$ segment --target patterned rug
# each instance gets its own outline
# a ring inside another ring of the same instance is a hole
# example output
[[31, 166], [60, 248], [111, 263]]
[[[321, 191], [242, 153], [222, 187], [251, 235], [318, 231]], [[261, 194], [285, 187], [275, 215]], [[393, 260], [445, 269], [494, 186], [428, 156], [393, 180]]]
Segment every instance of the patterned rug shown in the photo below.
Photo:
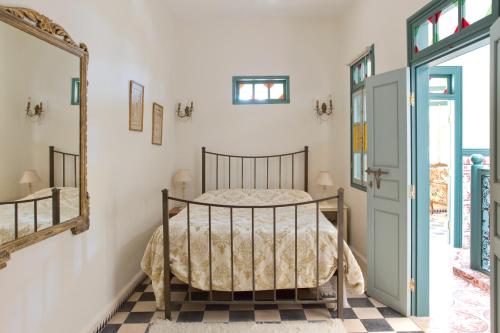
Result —
[[242, 332], [255, 333], [280, 333], [284, 332], [295, 333], [344, 333], [346, 332], [342, 324], [341, 320], [335, 320], [331, 320], [318, 322], [283, 322], [278, 325], [274, 323], [256, 323], [252, 322], [244, 323], [213, 323], [209, 324], [205, 323], [182, 323], [160, 320], [152, 324], [148, 333], [183, 333], [187, 332], [192, 333], [238, 333]]

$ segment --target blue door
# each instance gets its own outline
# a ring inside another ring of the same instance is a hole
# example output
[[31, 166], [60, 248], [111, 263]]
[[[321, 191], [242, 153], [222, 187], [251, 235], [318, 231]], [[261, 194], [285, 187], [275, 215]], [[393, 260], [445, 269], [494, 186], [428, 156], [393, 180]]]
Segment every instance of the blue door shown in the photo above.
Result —
[[408, 190], [409, 171], [408, 166], [410, 141], [408, 135], [409, 120], [408, 113], [408, 70], [402, 69], [369, 77], [366, 82], [368, 134], [368, 186], [367, 190], [368, 210], [368, 294], [405, 315], [410, 313], [410, 237], [410, 222]]

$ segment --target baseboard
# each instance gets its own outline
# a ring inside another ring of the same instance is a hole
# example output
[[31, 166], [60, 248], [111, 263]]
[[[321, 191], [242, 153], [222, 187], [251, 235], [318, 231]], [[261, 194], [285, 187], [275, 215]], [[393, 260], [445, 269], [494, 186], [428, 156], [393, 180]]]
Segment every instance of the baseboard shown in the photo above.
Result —
[[366, 257], [365, 257], [359, 253], [356, 249], [351, 246], [350, 247], [351, 251], [355, 257], [362, 271], [365, 281], [365, 287], [368, 275], [367, 265], [367, 261]]
[[92, 321], [90, 325], [80, 332], [83, 333], [98, 333], [104, 326], [111, 317], [116, 313], [119, 308], [130, 296], [134, 291], [136, 287], [146, 276], [143, 271], [139, 271], [128, 284], [121, 289], [116, 296]]

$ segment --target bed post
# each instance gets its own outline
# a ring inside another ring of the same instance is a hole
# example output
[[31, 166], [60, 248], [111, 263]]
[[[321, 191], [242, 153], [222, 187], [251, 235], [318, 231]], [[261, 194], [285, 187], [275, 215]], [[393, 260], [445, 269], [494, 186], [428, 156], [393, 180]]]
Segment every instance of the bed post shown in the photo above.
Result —
[[344, 239], [343, 220], [344, 216], [343, 212], [344, 208], [344, 189], [339, 187], [338, 192], [338, 199], [337, 220], [338, 242], [337, 246], [338, 248], [337, 278], [337, 317], [343, 320], [344, 318], [344, 257]]
[[60, 224], [60, 189], [56, 188], [52, 188], [52, 224], [55, 225]]
[[163, 281], [164, 283], [164, 289], [165, 319], [170, 321], [171, 317], [171, 307], [170, 292], [171, 284], [170, 277], [171, 273], [169, 260], [170, 256], [169, 239], [169, 211], [168, 194], [168, 190], [164, 189], [162, 192], [163, 223], [163, 239], [164, 277]]
[[304, 166], [305, 164], [304, 173], [304, 191], [307, 192], [308, 192], [308, 156], [309, 151], [308, 146], [305, 146], [304, 149]]
[[202, 194], [204, 194], [206, 189], [205, 178], [206, 159], [206, 147], [202, 147]]
[[49, 146], [49, 187], [54, 187], [54, 146]]

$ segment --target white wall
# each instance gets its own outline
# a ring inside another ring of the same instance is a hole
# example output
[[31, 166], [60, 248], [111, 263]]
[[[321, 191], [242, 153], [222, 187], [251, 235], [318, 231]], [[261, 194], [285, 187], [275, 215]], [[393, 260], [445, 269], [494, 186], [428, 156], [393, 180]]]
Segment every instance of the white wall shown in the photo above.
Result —
[[[119, 291], [136, 276], [145, 245], [161, 218], [160, 189], [168, 185], [173, 168], [174, 148], [173, 86], [172, 82], [173, 52], [173, 28], [168, 9], [161, 0], [112, 0], [108, 1], [86, 0], [72, 1], [70, 6], [64, 0], [33, 0], [19, 1], [7, 0], [2, 5], [25, 6], [38, 10], [66, 28], [77, 42], [85, 42], [90, 50], [88, 119], [88, 174], [90, 201], [90, 230], [76, 237], [67, 232], [14, 253], [6, 268], [0, 270], [0, 293], [2, 300], [9, 300], [0, 310], [0, 332], [32, 333], [41, 332], [83, 332], [112, 301]], [[131, 78], [145, 84], [144, 133], [128, 132], [128, 83]], [[164, 144], [158, 147], [151, 144], [151, 117], [153, 101], [163, 104], [165, 108]]]
[[6, 26], [0, 29], [0, 56], [2, 60], [0, 64], [0, 156], [3, 157], [0, 164], [0, 201], [7, 201], [19, 199], [23, 193], [22, 188], [19, 182], [23, 171], [30, 167], [31, 157], [30, 145], [32, 138], [32, 126], [26, 119], [24, 112], [27, 100], [25, 75], [19, 75], [28, 55], [23, 52], [18, 54], [12, 51], [22, 49], [29, 36], [16, 41], [16, 37], [23, 36], [17, 29]]
[[[338, 77], [333, 69], [338, 61], [339, 48], [332, 20], [279, 19], [232, 20], [228, 18], [223, 20], [186, 22], [179, 28], [177, 49], [179, 60], [176, 64], [176, 84], [178, 91], [178, 101], [185, 102], [193, 100], [195, 107], [193, 119], [187, 122], [177, 120], [177, 140], [176, 167], [191, 169], [194, 179], [189, 194], [191, 198], [201, 193], [201, 147], [206, 146], [209, 151], [238, 154], [263, 154], [288, 152], [301, 150], [306, 144], [310, 146], [310, 177], [311, 191], [317, 193], [315, 178], [320, 170], [330, 170], [333, 174], [337, 185], [340, 181], [341, 170], [332, 168], [333, 160], [338, 158], [337, 147], [342, 144], [334, 140], [334, 132], [339, 125], [337, 112], [325, 122], [320, 122], [313, 110], [316, 99], [326, 100], [331, 93], [337, 99], [333, 86]], [[239, 75], [290, 75], [291, 103], [282, 105], [232, 105], [232, 77]]]
[[[349, 129], [350, 117], [349, 67], [347, 65], [371, 44], [375, 44], [375, 70], [377, 74], [407, 66], [406, 47], [406, 19], [426, 4], [428, 0], [397, 1], [391, 0], [360, 0], [352, 3], [351, 7], [337, 20], [337, 32], [340, 38], [338, 42], [339, 58], [335, 70], [336, 76], [334, 93], [338, 96], [337, 115], [336, 123], [340, 125], [334, 133], [334, 140], [337, 144], [336, 158], [334, 160], [333, 169], [341, 171], [341, 185], [346, 188], [346, 201], [351, 207], [351, 247], [357, 256], [366, 258], [367, 228], [366, 192], [350, 187], [350, 133]], [[361, 264], [365, 265], [366, 259], [362, 260]]]
[[[35, 169], [42, 181], [33, 185], [34, 190], [49, 187], [49, 146], [53, 145], [59, 150], [77, 154], [79, 150], [79, 107], [70, 105], [70, 96], [71, 78], [80, 76], [79, 58], [12, 27], [4, 24], [0, 28], [1, 41], [5, 47], [2, 56], [2, 68], [0, 78], [0, 85], [5, 96], [1, 99], [0, 124], [0, 156], [4, 157], [0, 173], [0, 201], [16, 200], [28, 194], [28, 185], [18, 183], [24, 171], [28, 169]], [[44, 112], [41, 118], [28, 118], [25, 113], [28, 98], [31, 98], [31, 110], [38, 103], [43, 102]], [[56, 156], [56, 173], [57, 185], [62, 185], [62, 160]], [[72, 163], [67, 168], [67, 180], [69, 184], [74, 182]]]
[[490, 47], [487, 45], [450, 60], [439, 66], [462, 66], [463, 76], [463, 103], [462, 107], [463, 117], [463, 148], [489, 148], [490, 144], [490, 128], [484, 124], [489, 124], [490, 112]]

